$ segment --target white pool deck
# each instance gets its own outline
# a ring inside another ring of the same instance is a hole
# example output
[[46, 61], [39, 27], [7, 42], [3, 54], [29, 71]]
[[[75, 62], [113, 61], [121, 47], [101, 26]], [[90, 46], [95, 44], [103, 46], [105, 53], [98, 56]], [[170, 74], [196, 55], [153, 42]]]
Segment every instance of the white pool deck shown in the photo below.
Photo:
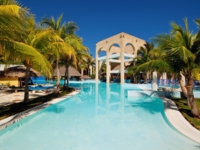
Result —
[[[182, 115], [179, 111], [175, 103], [171, 100], [167, 98], [163, 97], [160, 98], [163, 100], [165, 113], [169, 121], [172, 125], [175, 128], [184, 135], [200, 144], [200, 131], [196, 129], [190, 124], [187, 121]], [[14, 123], [28, 116], [33, 114], [38, 111], [48, 106], [63, 100], [70, 96], [72, 96], [78, 93], [81, 90], [77, 90], [72, 93], [66, 96], [52, 100], [52, 101], [45, 104], [41, 105], [21, 113], [12, 116], [0, 121], [0, 130], [1, 130]]]
[[200, 143], [200, 131], [193, 127], [182, 115], [179, 111], [175, 103], [171, 100], [167, 98], [163, 97], [162, 98], [164, 105], [165, 108], [164, 108], [166, 116], [171, 124], [180, 132], [189, 138], [199, 143]]

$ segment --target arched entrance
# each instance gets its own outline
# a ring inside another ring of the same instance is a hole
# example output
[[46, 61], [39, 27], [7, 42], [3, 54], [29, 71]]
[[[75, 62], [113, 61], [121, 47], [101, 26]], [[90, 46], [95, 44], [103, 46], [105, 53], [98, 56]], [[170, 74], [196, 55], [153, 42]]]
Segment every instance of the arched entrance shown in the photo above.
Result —
[[[99, 78], [99, 68], [100, 70], [102, 64], [106, 64], [106, 83], [110, 83], [110, 74], [113, 73], [119, 73], [120, 75], [120, 83], [123, 84], [124, 82], [124, 75], [126, 72], [125, 68], [124, 67], [127, 63], [131, 62], [137, 55], [137, 50], [146, 43], [144, 40], [138, 38], [123, 32], [121, 33], [101, 41], [96, 44], [96, 82], [98, 82]], [[120, 65], [119, 70], [111, 70], [111, 66], [113, 63], [117, 63]], [[99, 52], [102, 51], [102, 50], [106, 52], [106, 56], [99, 57]]]

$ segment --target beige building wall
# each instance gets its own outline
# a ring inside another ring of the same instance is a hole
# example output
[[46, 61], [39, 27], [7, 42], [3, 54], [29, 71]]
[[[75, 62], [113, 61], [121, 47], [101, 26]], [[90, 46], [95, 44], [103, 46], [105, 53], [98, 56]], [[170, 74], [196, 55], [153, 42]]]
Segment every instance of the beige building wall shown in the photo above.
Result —
[[110, 57], [113, 53], [117, 53], [121, 55], [120, 56], [118, 60], [120, 60], [120, 83], [123, 84], [124, 82], [124, 55], [125, 53], [135, 55], [135, 57], [137, 56], [137, 52], [140, 48], [142, 45], [143, 47], [146, 42], [145, 41], [141, 39], [123, 32], [109, 38], [105, 39], [101, 41], [96, 44], [96, 82], [98, 82], [99, 70], [99, 64], [101, 64], [99, 60], [98, 61], [99, 55], [99, 54], [101, 51], [105, 51], [106, 53], [106, 61], [105, 63], [107, 67], [106, 78], [106, 82], [109, 83], [110, 81], [110, 66], [111, 64], [109, 60], [109, 55]]

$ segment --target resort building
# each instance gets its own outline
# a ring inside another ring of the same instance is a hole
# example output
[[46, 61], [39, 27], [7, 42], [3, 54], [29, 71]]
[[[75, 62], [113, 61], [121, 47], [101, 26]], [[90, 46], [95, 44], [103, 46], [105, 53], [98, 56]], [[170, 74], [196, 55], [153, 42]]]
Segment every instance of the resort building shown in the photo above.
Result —
[[[101, 73], [101, 69], [104, 64], [106, 64], [106, 83], [110, 83], [111, 79], [111, 74], [120, 74], [120, 76], [119, 80], [121, 84], [123, 84], [125, 79], [125, 74], [127, 71], [125, 69], [128, 64], [130, 64], [137, 55], [137, 51], [146, 43], [145, 40], [143, 40], [134, 36], [130, 35], [126, 33], [123, 32], [108, 38], [101, 41], [96, 44], [96, 82], [98, 82]], [[106, 56], [99, 57], [99, 53], [102, 51], [104, 51], [106, 52]], [[115, 64], [116, 67], [116, 64], [120, 66], [119, 67], [118, 70], [114, 69], [112, 71], [112, 69]]]
[[[23, 83], [22, 78], [16, 75], [10, 75], [6, 76], [4, 73], [5, 68], [6, 68], [8, 67], [4, 64], [0, 64], [0, 85], [5, 85], [9, 87], [11, 86], [20, 87], [21, 87]], [[13, 67], [18, 66], [20, 65], [9, 65], [9, 67]]]

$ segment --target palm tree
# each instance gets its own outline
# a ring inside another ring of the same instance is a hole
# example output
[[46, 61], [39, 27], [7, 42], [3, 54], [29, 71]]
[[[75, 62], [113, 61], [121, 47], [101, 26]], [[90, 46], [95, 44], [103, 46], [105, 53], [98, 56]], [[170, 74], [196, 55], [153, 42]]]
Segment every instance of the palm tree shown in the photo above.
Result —
[[90, 71], [89, 73], [90, 66], [96, 65], [95, 64], [95, 63], [93, 58], [90, 54], [89, 57], [85, 58], [84, 63], [85, 61], [86, 67], [86, 71], [87, 69], [88, 76], [90, 76]]
[[[185, 77], [186, 81], [186, 85], [184, 85], [181, 77], [179, 74], [179, 80], [182, 91], [187, 98], [188, 103], [191, 107], [191, 112], [194, 117], [200, 117], [194, 98], [193, 89], [193, 75], [196, 70], [200, 71], [200, 53], [199, 55], [200, 47], [200, 35], [199, 31], [197, 34], [192, 34], [189, 30], [188, 23], [187, 19], [184, 19], [185, 26], [185, 30], [174, 22], [171, 23], [171, 25], [172, 29], [170, 34], [164, 34], [156, 36], [153, 40], [158, 46], [157, 52], [159, 52], [160, 57], [155, 60], [152, 60], [147, 63], [141, 65], [137, 67], [137, 71], [142, 70], [150, 70], [155, 69], [161, 71], [171, 72], [180, 74], [180, 71]], [[156, 54], [156, 52], [151, 51], [154, 52], [151, 54]]]
[[[156, 58], [157, 56], [156, 57], [154, 52], [154, 54], [152, 54], [152, 51], [156, 52], [155, 51], [154, 44], [153, 43], [149, 43], [147, 42], [143, 45], [145, 46], [141, 46], [137, 53], [137, 56], [130, 65], [130, 67], [128, 69], [128, 74], [135, 74], [135, 76], [141, 75], [140, 74], [140, 72], [137, 72], [136, 69], [137, 67], [150, 61]], [[144, 80], [146, 80], [146, 73], [148, 73], [143, 71], [145, 70], [142, 70], [143, 74], [144, 72], [145, 78]], [[153, 70], [148, 71], [150, 72]]]
[[[63, 59], [65, 63], [66, 70], [64, 83], [64, 87], [66, 86], [68, 89], [69, 81], [69, 77], [68, 70], [69, 66], [73, 66], [73, 67], [77, 68], [77, 64], [80, 65], [79, 61], [80, 62], [82, 62], [83, 59], [87, 57], [88, 57], [88, 49], [87, 47], [83, 45], [82, 40], [81, 38], [77, 36], [74, 32], [76, 30], [73, 30], [73, 32], [70, 30], [69, 29], [67, 36], [66, 34], [65, 42], [71, 45], [74, 49], [76, 53], [77, 54], [73, 57], [70, 57], [70, 58], [66, 56], [63, 57]], [[67, 85], [65, 84], [66, 82], [67, 79]], [[67, 25], [69, 27], [70, 27], [68, 23]], [[73, 28], [72, 28], [70, 29], [75, 29]]]
[[[61, 25], [62, 20], [63, 16], [64, 15], [60, 15], [58, 19], [57, 20], [56, 22], [55, 19], [53, 17], [49, 18], [43, 18], [41, 22], [41, 25], [46, 25], [46, 26], [51, 28], [51, 29], [55, 30], [60, 37], [61, 38], [63, 39], [63, 43], [66, 37], [66, 33], [69, 28], [73, 30], [74, 30], [75, 26], [73, 27], [72, 25], [67, 28], [66, 24], [64, 23]], [[64, 47], [57, 47], [57, 49], [52, 49], [54, 50], [53, 53], [56, 58], [57, 77], [57, 88], [59, 88], [60, 82], [59, 64], [59, 63], [61, 55], [64, 56], [62, 55], [69, 57], [73, 57], [75, 56], [75, 52], [72, 46], [68, 44], [65, 41], [65, 45], [67, 45], [68, 45], [67, 49], [66, 46]], [[57, 45], [57, 43], [55, 43], [55, 48]]]
[[1, 6], [0, 7], [0, 24], [1, 22], [0, 30], [1, 34], [0, 35], [0, 53], [3, 54], [1, 58], [8, 64], [13, 63], [17, 63], [21, 62], [22, 63], [26, 66], [27, 70], [26, 69], [25, 87], [24, 102], [27, 103], [28, 101], [29, 96], [28, 87], [28, 79], [30, 71], [31, 66], [32, 67], [37, 70], [42, 72], [45, 76], [50, 76], [51, 72], [51, 68], [49, 63], [45, 57], [40, 53], [36, 47], [34, 47], [34, 44], [37, 38], [41, 36], [41, 32], [37, 32], [37, 34], [36, 35], [35, 28], [36, 28], [33, 15], [31, 14], [19, 5], [16, 1], [12, 0], [3, 0], [1, 1], [0, 2]]
[[171, 40], [169, 41], [164, 41], [167, 43], [164, 43], [160, 37], [155, 40], [159, 43], [159, 44], [161, 48], [165, 49], [168, 54], [168, 59], [170, 62], [170, 66], [174, 65], [172, 69], [180, 72], [184, 75], [186, 80], [186, 84], [184, 87], [183, 82], [179, 77], [180, 84], [183, 90], [184, 95], [187, 97], [187, 101], [189, 106], [191, 106], [191, 111], [194, 116], [199, 116], [199, 113], [194, 99], [193, 88], [193, 84], [194, 80], [193, 76], [195, 71], [200, 70], [200, 57], [199, 53], [200, 49], [200, 35], [199, 31], [197, 34], [192, 34], [189, 30], [188, 23], [187, 19], [184, 19], [185, 27], [185, 29], [183, 29], [175, 23], [173, 21], [171, 25], [172, 27], [171, 36]]
[[[148, 43], [148, 41], [145, 45], [144, 43], [144, 47], [141, 47], [138, 52], [137, 56], [139, 56], [135, 59], [137, 60], [135, 64], [136, 66], [139, 65], [140, 65], [147, 62], [151, 60], [152, 58], [150, 54], [153, 49], [154, 49], [154, 44], [152, 43]], [[146, 81], [147, 76], [147, 72], [143, 72], [144, 76], [144, 81]], [[151, 72], [150, 70], [149, 72]]]

